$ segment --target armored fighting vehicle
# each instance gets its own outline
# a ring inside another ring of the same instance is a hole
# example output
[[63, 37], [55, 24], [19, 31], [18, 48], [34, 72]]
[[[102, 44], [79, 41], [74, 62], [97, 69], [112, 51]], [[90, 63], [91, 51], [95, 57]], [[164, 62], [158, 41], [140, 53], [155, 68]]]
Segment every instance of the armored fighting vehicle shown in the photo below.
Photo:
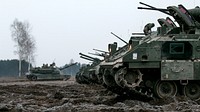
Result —
[[115, 52], [110, 57], [100, 64], [103, 69], [104, 67], [103, 80], [106, 85], [119, 90], [123, 90], [124, 92], [129, 91], [134, 94], [138, 94], [141, 96], [149, 98], [150, 97], [164, 98], [165, 97], [173, 97], [177, 95], [184, 95], [189, 98], [193, 100], [199, 100], [200, 96], [200, 8], [198, 7], [188, 10], [182, 5], [174, 6], [170, 6], [166, 9], [156, 8], [141, 2], [139, 3], [148, 7], [138, 7], [138, 9], [156, 10], [164, 13], [168, 15], [174, 19], [178, 23], [174, 23], [168, 16], [166, 19], [162, 18], [158, 19], [158, 23], [161, 25], [157, 29], [157, 31], [151, 31], [152, 27], [155, 27], [154, 23], [148, 23], [144, 29], [144, 33], [133, 33], [133, 35], [129, 41], [129, 43]]
[[[96, 58], [86, 55], [82, 53], [79, 53], [80, 57], [87, 60], [92, 62], [92, 64], [88, 64], [87, 66], [83, 66], [80, 70], [76, 75], [76, 81], [79, 83], [87, 83], [87, 84], [91, 83], [95, 83], [108, 87], [103, 83], [106, 81], [103, 81], [103, 77], [104, 67], [103, 69], [100, 65], [111, 56], [112, 56], [113, 53], [116, 52], [117, 48], [117, 42], [113, 42], [115, 43], [108, 44], [108, 52], [106, 51], [101, 50], [97, 49], [92, 49], [96, 51], [98, 51], [95, 53], [88, 53], [96, 56], [104, 57], [103, 58], [102, 60], [98, 58]], [[123, 39], [112, 32], [110, 33], [122, 41], [126, 44], [128, 44], [127, 42], [123, 40]], [[96, 53], [99, 52], [101, 53]]]
[[[79, 83], [89, 84], [92, 83], [102, 84], [103, 83], [103, 79], [102, 78], [103, 74], [101, 72], [100, 66], [99, 64], [103, 61], [98, 58], [95, 58], [82, 53], [79, 53], [79, 55], [81, 55], [80, 57], [87, 60], [92, 62], [92, 64], [88, 64], [88, 65], [82, 67], [78, 73], [76, 75], [76, 81]], [[99, 56], [104, 57], [104, 54], [94, 54], [92, 55], [96, 55]], [[93, 53], [89, 53], [91, 54]]]
[[52, 65], [51, 63], [49, 67], [48, 64], [43, 64], [43, 66], [41, 67], [37, 67], [30, 69], [30, 72], [26, 74], [27, 79], [34, 81], [39, 80], [66, 80], [70, 79], [71, 75], [67, 75], [62, 72], [62, 70], [63, 70], [76, 64], [76, 63], [71, 64], [67, 66], [65, 66], [61, 68], [56, 67], [54, 62], [53, 64], [52, 62]]

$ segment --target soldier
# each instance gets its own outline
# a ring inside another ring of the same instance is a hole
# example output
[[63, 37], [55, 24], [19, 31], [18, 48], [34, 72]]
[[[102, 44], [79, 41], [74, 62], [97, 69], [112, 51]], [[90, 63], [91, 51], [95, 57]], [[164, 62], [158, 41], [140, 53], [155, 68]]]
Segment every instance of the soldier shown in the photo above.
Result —
[[149, 23], [147, 24], [146, 24], [143, 31], [145, 35], [151, 34], [151, 28], [152, 28], [156, 25], [153, 23]]
[[50, 68], [54, 68], [55, 67], [55, 63], [53, 62], [54, 63], [50, 64]]

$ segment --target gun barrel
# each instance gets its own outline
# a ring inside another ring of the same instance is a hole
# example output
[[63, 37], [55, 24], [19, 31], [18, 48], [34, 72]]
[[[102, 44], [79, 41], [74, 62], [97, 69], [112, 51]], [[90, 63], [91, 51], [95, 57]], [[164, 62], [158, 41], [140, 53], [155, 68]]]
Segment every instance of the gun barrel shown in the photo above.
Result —
[[108, 52], [102, 50], [96, 49], [92, 49], [99, 52], [108, 53]]
[[168, 11], [168, 9], [156, 8], [152, 8], [142, 7], [138, 7], [138, 9], [142, 9], [151, 10], [155, 10], [164, 11]]
[[132, 33], [132, 35], [146, 35], [143, 33]]
[[91, 52], [87, 53], [92, 55], [104, 57], [104, 55], [103, 54], [95, 53], [89, 53]]
[[139, 3], [148, 7], [156, 9], [155, 7], [149, 5], [142, 2], [139, 2]]
[[93, 61], [95, 60], [82, 56], [79, 57], [82, 58], [86, 60]]
[[78, 53], [82, 56], [84, 56], [93, 60], [100, 60], [100, 59], [89, 56], [82, 53]]
[[82, 53], [79, 53], [79, 55], [84, 56], [88, 58], [95, 59], [94, 57], [89, 56]]
[[126, 44], [128, 44], [128, 42], [127, 42], [112, 32], [110, 33], [122, 41]]
[[139, 2], [139, 3], [148, 7], [150, 8], [140, 7], [138, 7], [138, 9], [142, 9], [151, 10], [156, 10], [164, 13], [171, 16], [169, 12], [168, 11], [167, 13], [168, 9], [163, 9], [154, 7], [150, 5], [146, 4], [142, 2]]
[[77, 64], [77, 62], [75, 63], [73, 63], [69, 65], [65, 66], [61, 68], [58, 69], [62, 70], [65, 69]]

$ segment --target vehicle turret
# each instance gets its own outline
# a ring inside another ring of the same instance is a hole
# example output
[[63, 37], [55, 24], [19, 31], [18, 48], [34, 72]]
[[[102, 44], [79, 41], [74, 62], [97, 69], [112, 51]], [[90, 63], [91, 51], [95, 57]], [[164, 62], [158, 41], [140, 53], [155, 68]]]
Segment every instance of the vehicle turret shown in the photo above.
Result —
[[182, 5], [178, 5], [178, 7], [176, 6], [170, 6], [166, 8], [168, 9], [156, 8], [154, 7], [141, 2], [139, 3], [146, 6], [149, 8], [142, 7], [138, 7], [138, 9], [139, 9], [156, 10], [162, 12], [171, 16], [172, 16], [179, 25], [179, 28], [180, 32], [188, 34], [199, 34], [200, 26], [200, 22], [199, 22], [200, 20], [199, 19], [200, 9], [197, 7], [193, 9], [188, 10]]

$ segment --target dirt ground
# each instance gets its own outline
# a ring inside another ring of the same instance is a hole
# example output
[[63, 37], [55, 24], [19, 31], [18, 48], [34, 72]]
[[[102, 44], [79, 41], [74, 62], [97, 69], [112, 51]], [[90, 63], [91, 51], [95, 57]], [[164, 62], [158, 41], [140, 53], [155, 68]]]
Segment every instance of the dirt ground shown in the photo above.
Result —
[[29, 81], [25, 79], [4, 78], [0, 78], [0, 111], [23, 112], [42, 112], [40, 111], [47, 112], [144, 112], [171, 111], [196, 112], [200, 111], [200, 105], [196, 102], [181, 97], [177, 98], [170, 98], [157, 100], [153, 100], [148, 102], [144, 102], [131, 99], [124, 98], [117, 95], [113, 93], [98, 85], [93, 84], [89, 85], [83, 85], [76, 83], [73, 77], [67, 81]]

